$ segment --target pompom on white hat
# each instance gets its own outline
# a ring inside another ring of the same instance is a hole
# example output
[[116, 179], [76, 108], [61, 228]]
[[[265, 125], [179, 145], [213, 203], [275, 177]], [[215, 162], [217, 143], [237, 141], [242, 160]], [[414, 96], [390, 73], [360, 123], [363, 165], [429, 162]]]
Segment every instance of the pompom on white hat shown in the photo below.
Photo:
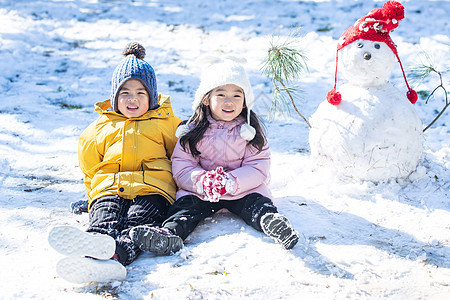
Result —
[[[250, 124], [250, 111], [254, 104], [254, 97], [252, 88], [243, 65], [247, 60], [230, 56], [225, 57], [207, 56], [199, 58], [198, 63], [205, 66], [202, 71], [200, 84], [195, 94], [194, 101], [192, 107], [193, 111], [195, 111], [201, 103], [203, 96], [218, 86], [229, 84], [233, 84], [243, 89], [245, 98], [245, 102], [247, 109], [247, 123], [242, 125], [240, 135], [246, 140], [250, 141], [255, 137], [256, 131]], [[176, 132], [176, 136], [179, 138], [189, 132], [189, 124], [192, 118], [192, 115], [185, 125], [180, 125]]]

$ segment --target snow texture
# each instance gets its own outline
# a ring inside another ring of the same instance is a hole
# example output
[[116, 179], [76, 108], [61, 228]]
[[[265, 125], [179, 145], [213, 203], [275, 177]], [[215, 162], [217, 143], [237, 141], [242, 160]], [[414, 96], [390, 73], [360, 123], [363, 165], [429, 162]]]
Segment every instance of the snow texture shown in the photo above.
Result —
[[[292, 27], [301, 26], [297, 44], [307, 52], [309, 71], [298, 84], [303, 91], [303, 100], [297, 99], [296, 105], [309, 118], [333, 86], [337, 39], [349, 26], [372, 9], [384, 5], [381, 1], [291, 0], [218, 1], [145, 0], [124, 1], [86, 0], [58, 1], [0, 0], [0, 240], [0, 282], [2, 299], [100, 299], [104, 297], [130, 299], [447, 299], [450, 292], [450, 139], [448, 110], [424, 135], [422, 158], [416, 170], [408, 178], [375, 183], [339, 176], [328, 168], [317, 167], [310, 157], [308, 141], [309, 129], [295, 114], [279, 113], [268, 121], [272, 84], [260, 71], [272, 34], [284, 37], [289, 36]], [[287, 251], [264, 234], [256, 231], [228, 212], [221, 212], [201, 223], [186, 241], [184, 249], [172, 256], [143, 255], [127, 267], [127, 280], [101, 284], [76, 285], [57, 277], [56, 264], [62, 257], [47, 244], [48, 229], [56, 225], [69, 225], [87, 229], [88, 214], [71, 214], [69, 204], [86, 198], [82, 174], [77, 165], [77, 140], [81, 132], [99, 115], [93, 111], [93, 103], [109, 98], [111, 74], [121, 58], [121, 50], [130, 41], [139, 41], [147, 48], [146, 59], [156, 70], [159, 92], [170, 94], [175, 114], [184, 120], [189, 117], [195, 91], [199, 83], [199, 69], [195, 61], [201, 55], [223, 53], [248, 59], [247, 69], [255, 94], [254, 110], [265, 120], [272, 152], [271, 185], [274, 203], [306, 241]], [[430, 59], [440, 71], [449, 70], [449, 1], [404, 0], [405, 18], [391, 37], [398, 46], [399, 55], [407, 73], [411, 66]], [[413, 107], [424, 124], [429, 124], [444, 105], [444, 95], [439, 91], [426, 105], [422, 97]], [[412, 85], [416, 91], [432, 91], [438, 84], [438, 78], [432, 76]], [[395, 65], [389, 81], [404, 94], [404, 82], [399, 66]]]
[[311, 118], [311, 129], [309, 137], [312, 158], [316, 160], [318, 164], [324, 167], [333, 167], [337, 172], [341, 176], [358, 180], [368, 180], [376, 182], [400, 178], [405, 179], [415, 171], [421, 157], [423, 148], [422, 122], [412, 105], [404, 94], [387, 81], [397, 60], [391, 49], [384, 43], [359, 39], [339, 51], [340, 55], [338, 64], [342, 69], [347, 83], [336, 89], [341, 93], [342, 101], [339, 105], [332, 105], [325, 100]]

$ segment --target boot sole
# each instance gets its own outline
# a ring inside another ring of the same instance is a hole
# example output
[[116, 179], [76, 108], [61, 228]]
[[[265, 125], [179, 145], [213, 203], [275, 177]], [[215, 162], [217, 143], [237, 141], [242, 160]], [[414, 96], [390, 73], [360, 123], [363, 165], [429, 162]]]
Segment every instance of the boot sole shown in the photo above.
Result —
[[102, 234], [93, 234], [85, 232], [73, 226], [55, 226], [50, 231], [48, 237], [48, 242], [53, 249], [62, 254], [68, 256], [77, 256], [82, 257], [86, 256], [106, 260], [110, 259], [114, 255], [116, 246], [115, 241], [112, 237]]
[[127, 272], [125, 266], [114, 260], [97, 260], [85, 257], [65, 257], [58, 262], [56, 266], [56, 271], [59, 276], [67, 281], [78, 284], [94, 282], [98, 282], [121, 281], [125, 279]]
[[273, 216], [270, 220], [266, 221], [264, 225], [262, 226], [263, 232], [280, 244], [287, 250], [292, 249], [296, 245], [299, 240], [299, 235], [297, 231], [293, 229], [288, 220], [283, 216]]

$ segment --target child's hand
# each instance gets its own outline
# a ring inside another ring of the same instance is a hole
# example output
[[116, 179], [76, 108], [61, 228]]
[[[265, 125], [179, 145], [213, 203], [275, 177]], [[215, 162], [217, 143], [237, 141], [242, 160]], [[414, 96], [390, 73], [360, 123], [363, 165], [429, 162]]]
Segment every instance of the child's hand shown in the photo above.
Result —
[[225, 186], [226, 193], [227, 193], [231, 194], [235, 192], [237, 188], [237, 184], [236, 179], [232, 176], [228, 174], [227, 180]]
[[[206, 201], [213, 202], [218, 202], [222, 193], [221, 194], [222, 191], [215, 186], [217, 174], [217, 168], [216, 170], [212, 170], [203, 175], [200, 179], [198, 184], [197, 185], [197, 192], [202, 192], [205, 196], [204, 200]], [[220, 175], [219, 178], [220, 180]]]
[[197, 192], [206, 194], [204, 200], [212, 202], [218, 202], [221, 196], [227, 193], [235, 191], [236, 187], [236, 183], [234, 178], [225, 172], [224, 173], [223, 167], [217, 167], [216, 169], [208, 172], [202, 176], [197, 184]]
[[223, 195], [227, 193], [232, 193], [236, 191], [237, 186], [235, 178], [224, 171], [222, 167], [217, 167], [215, 171], [216, 171], [216, 175], [215, 180], [213, 184], [214, 189], [219, 193]]
[[214, 173], [215, 177], [212, 186], [212, 192], [214, 200], [217, 198], [217, 200], [212, 202], [220, 201], [219, 200], [219, 198], [226, 193], [226, 191], [225, 187], [228, 175], [224, 172], [223, 167], [218, 167], [214, 170], [215, 174]]
[[215, 176], [215, 170], [212, 170], [203, 175], [200, 179], [199, 183], [197, 187], [197, 192], [201, 191], [205, 196], [204, 200], [212, 202], [218, 202], [219, 200], [220, 194], [216, 193], [214, 193], [213, 184], [214, 186]]

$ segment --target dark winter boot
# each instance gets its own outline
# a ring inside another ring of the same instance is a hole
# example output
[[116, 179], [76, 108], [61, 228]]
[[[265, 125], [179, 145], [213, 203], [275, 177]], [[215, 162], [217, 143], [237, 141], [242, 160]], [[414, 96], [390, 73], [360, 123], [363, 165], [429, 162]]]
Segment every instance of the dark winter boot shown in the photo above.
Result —
[[263, 232], [280, 244], [286, 249], [290, 249], [295, 246], [299, 239], [299, 235], [297, 231], [293, 229], [287, 218], [277, 213], [267, 213], [261, 217], [261, 227]]
[[178, 252], [183, 246], [183, 242], [181, 238], [171, 233], [167, 229], [143, 225], [141, 226], [137, 226], [131, 229], [130, 236], [133, 242], [143, 251], [154, 252], [158, 254], [169, 254]]

